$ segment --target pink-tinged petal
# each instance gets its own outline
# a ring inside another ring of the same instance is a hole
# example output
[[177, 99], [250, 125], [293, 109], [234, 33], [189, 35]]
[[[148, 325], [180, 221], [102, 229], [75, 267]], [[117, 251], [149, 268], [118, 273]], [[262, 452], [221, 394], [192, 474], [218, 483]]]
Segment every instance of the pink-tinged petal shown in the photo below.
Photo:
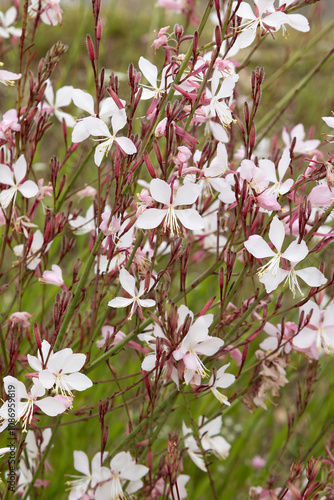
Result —
[[256, 199], [257, 204], [261, 207], [266, 210], [274, 211], [278, 211], [282, 208], [278, 202], [277, 203], [276, 199], [271, 196], [264, 194], [260, 194]]
[[150, 61], [141, 56], [138, 65], [140, 70], [149, 83], [153, 86], [151, 87], [157, 88], [157, 82], [158, 72], [157, 67], [153, 65]]
[[280, 333], [277, 327], [276, 327], [270, 323], [267, 322], [264, 327], [264, 331], [269, 335], [277, 338], [277, 335]]
[[[220, 193], [218, 197], [222, 202], [228, 204], [233, 203], [236, 199], [235, 194], [232, 190], [231, 186], [229, 186], [227, 182], [224, 182], [224, 186], [222, 190], [218, 190], [220, 191]], [[215, 186], [216, 181], [215, 181], [211, 183], [214, 188], [216, 189]]]
[[301, 349], [306, 349], [310, 347], [315, 341], [317, 336], [317, 332], [316, 330], [312, 330], [306, 327], [295, 337], [294, 337], [292, 341], [293, 345]]
[[277, 179], [275, 165], [273, 162], [267, 159], [263, 159], [259, 160], [259, 166], [266, 176], [266, 179], [270, 181], [271, 182], [276, 183]]
[[33, 181], [29, 180], [27, 180], [22, 184], [18, 186], [18, 190], [24, 197], [29, 198], [33, 197], [37, 195], [39, 190], [37, 185]]
[[130, 155], [135, 154], [137, 151], [137, 149], [135, 145], [129, 138], [123, 137], [115, 137], [114, 141], [115, 141], [125, 154]]
[[134, 298], [128, 298], [118, 297], [114, 299], [113, 299], [107, 303], [109, 307], [120, 308], [126, 307], [133, 303]]
[[175, 198], [173, 200], [173, 206], [176, 207], [182, 205], [192, 205], [196, 201], [199, 196], [201, 192], [201, 190], [200, 186], [192, 183], [187, 183], [179, 188], [177, 191]]
[[67, 106], [71, 103], [72, 99], [73, 87], [71, 86], [65, 86], [61, 88], [56, 92], [55, 107], [57, 108], [65, 106]]
[[55, 375], [48, 370], [42, 370], [39, 374], [39, 379], [43, 386], [47, 389], [51, 389], [55, 383], [56, 382], [56, 378]]
[[138, 228], [145, 229], [151, 229], [155, 228], [161, 224], [163, 220], [167, 213], [167, 210], [151, 209], [146, 209], [138, 218], [136, 224]]
[[53, 397], [46, 397], [38, 401], [35, 401], [35, 405], [39, 407], [45, 414], [50, 416], [54, 416], [58, 415], [62, 413], [66, 410], [65, 406], [57, 398]]
[[13, 168], [16, 182], [16, 184], [19, 184], [24, 178], [26, 174], [27, 170], [27, 164], [23, 154], [18, 159], [14, 164]]
[[288, 14], [287, 16], [287, 20], [286, 22], [293, 28], [299, 31], [303, 32], [307, 32], [310, 30], [310, 26], [307, 18], [304, 16], [300, 14]]
[[92, 96], [88, 93], [83, 91], [80, 89], [73, 89], [72, 96], [73, 101], [76, 106], [92, 115], [94, 115], [95, 114], [94, 109], [94, 100]]
[[278, 252], [280, 252], [282, 247], [283, 242], [285, 237], [285, 231], [284, 224], [279, 220], [277, 216], [275, 216], [272, 221], [270, 226], [269, 233], [269, 237], [271, 241], [274, 245]]
[[334, 116], [330, 116], [332, 117], [322, 117], [322, 118], [329, 127], [334, 128]]
[[142, 307], [151, 307], [155, 306], [156, 302], [152, 299], [138, 299], [138, 304]]
[[14, 178], [13, 173], [10, 168], [6, 165], [4, 164], [0, 164], [0, 183], [3, 184], [11, 186], [15, 185], [14, 184]]
[[151, 195], [154, 199], [155, 200], [165, 205], [169, 206], [171, 202], [171, 189], [169, 185], [164, 181], [160, 179], [153, 179], [150, 183], [150, 191]]
[[64, 362], [62, 370], [62, 373], [71, 373], [79, 371], [83, 366], [86, 360], [86, 355], [82, 353], [75, 353], [68, 356], [67, 355]]
[[239, 169], [241, 178], [246, 181], [250, 182], [253, 177], [253, 171], [256, 166], [255, 165], [253, 161], [247, 159], [242, 161]]
[[317, 268], [313, 267], [309, 267], [298, 271], [295, 271], [295, 274], [298, 276], [310, 286], [313, 287], [318, 287], [323, 285], [327, 283], [328, 280], [325, 277]]
[[88, 388], [92, 387], [93, 384], [91, 380], [85, 375], [81, 373], [76, 372], [69, 375], [63, 375], [63, 377], [62, 377], [64, 381], [70, 388], [75, 390], [82, 391]]
[[75, 125], [72, 132], [72, 143], [79, 143], [83, 141], [89, 137], [90, 133], [85, 124], [84, 119], [79, 121], [75, 124]]
[[196, 353], [208, 356], [212, 356], [214, 354], [224, 345], [224, 341], [221, 339], [214, 337], [212, 337], [207, 340], [203, 342], [202, 342], [194, 349]]
[[291, 159], [290, 152], [288, 149], [285, 149], [282, 156], [280, 162], [279, 160], [278, 168], [279, 180], [281, 181], [286, 173], [289, 167]]
[[82, 121], [87, 129], [89, 131], [90, 135], [97, 136], [106, 137], [110, 138], [111, 136], [110, 132], [107, 126], [103, 121], [98, 118], [92, 117], [87, 117], [82, 120]]
[[249, 237], [249, 238], [244, 244], [244, 245], [248, 251], [250, 253], [255, 257], [260, 259], [263, 258], [275, 256], [275, 254], [273, 251], [261, 236], [257, 235], [253, 235]]
[[205, 223], [201, 215], [194, 209], [185, 209], [183, 210], [174, 210], [175, 214], [185, 228], [192, 230], [197, 230], [202, 229], [205, 227]]
[[74, 458], [74, 468], [79, 472], [80, 472], [86, 476], [90, 476], [90, 472], [89, 461], [87, 455], [82, 451], [75, 451], [73, 452]]
[[116, 135], [118, 131], [122, 129], [125, 125], [127, 121], [127, 119], [126, 114], [124, 109], [121, 109], [116, 112], [112, 117], [111, 121], [112, 123], [113, 135]]
[[270, 293], [277, 288], [282, 281], [287, 277], [288, 273], [288, 271], [283, 270], [279, 268], [277, 271], [275, 276], [271, 275], [270, 272], [265, 273], [263, 277], [259, 280], [261, 283], [265, 285], [266, 293]]
[[306, 243], [302, 240], [300, 244], [297, 243], [297, 240], [294, 240], [289, 246], [282, 255], [282, 257], [283, 257], [291, 262], [297, 263], [304, 259], [308, 254], [308, 249]]
[[123, 288], [130, 296], [134, 297], [136, 293], [135, 290], [136, 285], [136, 281], [134, 277], [124, 268], [122, 268], [119, 274], [120, 282]]

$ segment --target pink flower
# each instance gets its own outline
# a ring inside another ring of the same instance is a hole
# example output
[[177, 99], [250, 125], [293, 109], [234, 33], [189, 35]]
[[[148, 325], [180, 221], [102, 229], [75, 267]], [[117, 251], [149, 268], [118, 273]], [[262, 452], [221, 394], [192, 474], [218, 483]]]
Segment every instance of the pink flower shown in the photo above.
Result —
[[14, 324], [20, 324], [25, 328], [30, 328], [30, 324], [28, 320], [30, 318], [34, 315], [27, 312], [15, 312], [10, 315], [9, 319], [9, 323]]
[[[6, 70], [0, 70], [0, 83], [1, 83], [7, 86], [12, 86], [14, 85], [14, 81], [20, 79], [22, 75], [21, 73], [19, 74], [14, 73]], [[2, 66], [2, 63], [0, 63], [0, 66]]]
[[3, 114], [2, 120], [0, 124], [0, 139], [6, 140], [7, 135], [9, 130], [10, 131], [20, 131], [21, 127], [19, 123], [18, 122], [17, 111], [14, 109], [12, 109]]
[[62, 271], [60, 267], [59, 266], [54, 264], [51, 269], [53, 269], [50, 271], [46, 270], [45, 272], [44, 270], [42, 277], [38, 280], [46, 284], [48, 284], [55, 285], [61, 287], [62, 290], [66, 291], [67, 289], [62, 278]]

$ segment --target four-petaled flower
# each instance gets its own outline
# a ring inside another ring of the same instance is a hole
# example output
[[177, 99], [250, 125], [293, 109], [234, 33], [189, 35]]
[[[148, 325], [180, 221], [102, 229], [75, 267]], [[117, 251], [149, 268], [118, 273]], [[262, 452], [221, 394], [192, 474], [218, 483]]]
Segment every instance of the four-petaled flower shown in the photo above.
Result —
[[30, 180], [22, 182], [26, 175], [27, 169], [27, 162], [22, 154], [13, 165], [13, 172], [6, 164], [0, 164], [0, 183], [11, 186], [9, 189], [3, 190], [0, 194], [0, 205], [3, 209], [7, 208], [12, 199], [15, 204], [15, 202], [18, 190], [25, 198], [30, 198], [36, 196], [39, 190], [37, 184]]

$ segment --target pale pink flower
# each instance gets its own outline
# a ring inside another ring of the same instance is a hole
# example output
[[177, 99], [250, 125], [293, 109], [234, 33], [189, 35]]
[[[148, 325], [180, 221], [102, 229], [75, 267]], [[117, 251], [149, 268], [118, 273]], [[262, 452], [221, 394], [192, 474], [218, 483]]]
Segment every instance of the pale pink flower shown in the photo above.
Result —
[[334, 355], [334, 303], [330, 303], [326, 308], [322, 309], [312, 300], [310, 300], [300, 307], [300, 314], [304, 312], [304, 319], [313, 311], [310, 321], [292, 341], [294, 346], [301, 349], [309, 349], [314, 343], [318, 353], [318, 355], [329, 354]]
[[[2, 70], [0, 69], [0, 83], [4, 84], [6, 86], [12, 86], [14, 85], [14, 81], [20, 79], [22, 75], [21, 73], [19, 74], [14, 73], [6, 70]], [[2, 63], [0, 63], [0, 67], [4, 64]]]
[[156, 302], [151, 299], [140, 299], [140, 297], [146, 293], [145, 286], [145, 280], [140, 282], [139, 291], [137, 291], [135, 278], [124, 268], [122, 268], [119, 275], [121, 284], [123, 288], [132, 298], [117, 297], [108, 302], [108, 307], [121, 308], [126, 307], [132, 304], [129, 318], [130, 320], [138, 306], [141, 308], [146, 307], [151, 307], [155, 306]]
[[160, 179], [153, 179], [150, 184], [150, 188], [151, 196], [158, 202], [163, 204], [166, 208], [160, 209], [153, 208], [145, 210], [137, 219], [137, 227], [144, 229], [152, 229], [160, 225], [164, 221], [163, 225], [164, 229], [168, 228], [172, 235], [180, 233], [179, 222], [185, 227], [192, 230], [202, 229], [204, 225], [203, 219], [194, 208], [180, 210], [175, 208], [182, 205], [190, 205], [194, 203], [200, 194], [200, 187], [196, 185], [188, 183], [178, 189], [176, 195], [173, 196], [172, 190], [169, 184]]
[[[36, 269], [41, 260], [41, 253], [44, 243], [44, 239], [43, 235], [39, 229], [34, 233], [31, 246], [27, 256], [25, 256], [24, 262], [28, 269], [32, 270]], [[14, 254], [19, 257], [23, 257], [24, 251], [24, 244], [20, 244], [13, 247]], [[46, 245], [45, 252], [47, 252], [51, 244]]]
[[291, 188], [294, 182], [291, 178], [283, 182], [283, 179], [289, 167], [291, 160], [289, 149], [285, 149], [276, 169], [275, 164], [271, 161], [267, 159], [263, 159], [259, 160], [259, 168], [265, 173], [266, 179], [270, 182], [274, 184], [265, 191], [266, 195], [273, 196], [277, 197], [279, 195], [286, 194]]
[[34, 315], [27, 312], [15, 312], [10, 315], [9, 320], [8, 320], [10, 324], [18, 324], [22, 325], [25, 328], [30, 328], [29, 318], [30, 319]]
[[265, 461], [260, 455], [256, 455], [252, 458], [252, 462], [251, 462], [253, 467], [258, 470], [264, 467], [265, 467], [266, 463], [266, 459]]
[[1, 191], [0, 196], [0, 205], [3, 209], [8, 207], [11, 201], [14, 203], [18, 192], [19, 192], [26, 198], [30, 198], [36, 196], [38, 192], [38, 187], [35, 182], [29, 180], [22, 182], [26, 175], [27, 169], [27, 162], [22, 154], [13, 165], [13, 172], [6, 164], [0, 164], [0, 175], [1, 183], [10, 186], [10, 188]]
[[48, 270], [44, 271], [42, 277], [38, 280], [46, 284], [56, 285], [57, 286], [61, 287], [61, 289], [66, 291], [67, 289], [63, 280], [62, 276], [62, 272], [61, 268], [57, 265], [53, 264], [51, 268], [53, 270], [49, 271]]
[[85, 188], [77, 192], [77, 196], [78, 196], [81, 198], [88, 197], [95, 198], [96, 194], [97, 194], [97, 190], [91, 186], [86, 186]]
[[0, 139], [6, 140], [8, 135], [9, 131], [16, 131], [14, 132], [20, 131], [21, 127], [19, 123], [18, 122], [18, 118], [16, 109], [11, 109], [5, 113], [4, 114], [2, 118], [2, 120], [0, 124]]
[[31, 0], [31, 2], [28, 9], [28, 13], [31, 18], [35, 18], [39, 14], [42, 22], [48, 25], [56, 26], [57, 24], [62, 22], [62, 11], [60, 7], [60, 0]]
[[294, 150], [295, 153], [306, 154], [311, 152], [317, 148], [320, 143], [319, 140], [305, 140], [305, 132], [303, 124], [299, 124], [291, 129], [290, 134], [284, 126], [282, 133], [282, 138], [284, 142], [287, 149], [289, 149], [291, 145], [293, 139], [296, 138], [296, 142]]
[[228, 128], [233, 119], [231, 111], [224, 100], [233, 96], [235, 84], [238, 79], [237, 75], [226, 77], [220, 85], [221, 75], [220, 70], [215, 70], [212, 77], [211, 90], [206, 89], [206, 97], [211, 100], [208, 105], [203, 107], [205, 114], [210, 117], [218, 117], [223, 127]]

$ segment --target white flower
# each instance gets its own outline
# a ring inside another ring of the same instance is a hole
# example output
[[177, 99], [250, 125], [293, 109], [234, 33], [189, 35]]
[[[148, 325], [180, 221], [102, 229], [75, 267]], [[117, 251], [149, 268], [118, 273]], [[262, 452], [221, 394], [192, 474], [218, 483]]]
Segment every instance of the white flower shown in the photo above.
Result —
[[[222, 417], [219, 416], [203, 426], [200, 426], [202, 418], [199, 419], [199, 430], [202, 447], [206, 452], [210, 452], [210, 451], [220, 459], [224, 459], [228, 457], [231, 446], [220, 434], [222, 426]], [[199, 448], [194, 437], [193, 436], [191, 431], [183, 422], [182, 429], [183, 435], [186, 436], [184, 440], [185, 445], [188, 449], [188, 453], [190, 457], [201, 470], [206, 471], [206, 467]], [[204, 419], [205, 422], [208, 419]]]
[[42, 106], [42, 112], [46, 111], [55, 115], [60, 122], [64, 119], [67, 126], [70, 127], [74, 127], [75, 123], [75, 119], [70, 114], [65, 112], [61, 110], [62, 107], [67, 106], [71, 103], [73, 87], [71, 86], [65, 86], [57, 90], [55, 98], [52, 84], [50, 80], [47, 80], [47, 86], [44, 95], [48, 105], [47, 107], [44, 103]]
[[[53, 354], [53, 351], [49, 354], [51, 347], [47, 341], [43, 341], [42, 348], [43, 360], [38, 353], [38, 358], [28, 355], [28, 361], [31, 367], [39, 372], [39, 380], [47, 390], [55, 386], [55, 392], [60, 394], [68, 399], [68, 397], [73, 398], [72, 390], [83, 391], [93, 385], [90, 379], [84, 374], [78, 373], [86, 361], [86, 355], [82, 353], [73, 353], [71, 348], [63, 349]], [[46, 368], [44, 363], [48, 358]]]
[[15, 22], [17, 18], [17, 10], [13, 5], [4, 13], [0, 11], [0, 38], [9, 38], [11, 35], [17, 37], [21, 36], [22, 30], [17, 28], [11, 27]]
[[148, 467], [142, 465], [136, 464], [134, 460], [129, 452], [120, 452], [110, 461], [110, 470], [105, 467], [102, 468], [105, 482], [97, 487], [95, 494], [95, 498], [101, 500], [116, 500], [125, 499], [126, 497], [123, 490], [123, 484], [128, 481], [130, 481], [126, 489], [126, 493], [130, 494], [139, 490], [143, 484], [141, 479], [149, 471]]
[[272, 250], [262, 237], [257, 235], [252, 235], [244, 244], [248, 251], [254, 256], [259, 259], [271, 257], [270, 261], [259, 269], [257, 273], [261, 281], [267, 272], [266, 283], [266, 289], [268, 292], [268, 288], [275, 289], [284, 278], [273, 288], [270, 285], [272, 277], [274, 278], [273, 285], [278, 274], [280, 262], [281, 258], [285, 258], [291, 262], [298, 262], [305, 258], [308, 253], [307, 244], [303, 241], [298, 245], [297, 240], [293, 241], [283, 253], [281, 251], [285, 237], [285, 233], [284, 224], [275, 216], [271, 223], [269, 231], [269, 239], [273, 244], [277, 251], [276, 253]]
[[71, 228], [76, 235], [81, 235], [86, 234], [91, 232], [95, 232], [96, 228], [95, 226], [94, 211], [94, 205], [92, 204], [88, 209], [84, 217], [80, 215], [75, 218], [71, 218], [69, 221]]
[[11, 186], [9, 189], [3, 190], [0, 194], [0, 205], [3, 209], [7, 208], [13, 198], [14, 204], [18, 191], [26, 198], [30, 198], [36, 196], [39, 190], [37, 184], [30, 180], [22, 182], [26, 175], [27, 169], [27, 162], [22, 154], [13, 165], [13, 173], [8, 166], [4, 164], [0, 164], [0, 183]]
[[230, 363], [229, 363], [219, 368], [216, 374], [211, 376], [209, 383], [210, 388], [215, 397], [223, 404], [230, 405], [226, 396], [218, 391], [218, 388], [226, 388], [230, 386], [235, 380], [235, 376], [224, 371], [229, 367]]
[[83, 118], [80, 123], [84, 125], [84, 128], [76, 126], [73, 130], [72, 137], [72, 142], [75, 143], [81, 142], [87, 138], [90, 135], [98, 137], [103, 137], [106, 139], [98, 145], [95, 150], [94, 159], [96, 165], [100, 166], [103, 158], [110, 150], [114, 142], [118, 145], [125, 154], [130, 155], [137, 153], [137, 149], [133, 142], [129, 138], [123, 137], [117, 137], [116, 135], [125, 125], [127, 120], [125, 111], [123, 108], [113, 115], [111, 120], [113, 132], [113, 134], [111, 134], [106, 123], [98, 118], [92, 117]]
[[218, 116], [219, 119], [224, 128], [228, 128], [233, 120], [231, 110], [223, 100], [232, 96], [236, 81], [238, 80], [238, 75], [230, 76], [224, 79], [218, 91], [221, 78], [221, 74], [219, 70], [215, 70], [212, 77], [211, 92], [207, 88], [206, 92], [207, 96], [210, 100], [209, 106], [203, 106], [203, 110], [208, 116], [213, 117]]
[[150, 184], [150, 188], [151, 196], [158, 202], [163, 204], [166, 208], [160, 209], [153, 208], [145, 210], [137, 219], [137, 227], [144, 229], [152, 229], [158, 226], [164, 219], [164, 229], [168, 228], [172, 235], [179, 234], [180, 230], [178, 226], [179, 222], [188, 229], [196, 230], [204, 228], [203, 219], [195, 209], [185, 209], [181, 210], [174, 208], [183, 205], [190, 205], [194, 203], [200, 194], [200, 187], [190, 183], [185, 184], [178, 189], [175, 197], [173, 197], [171, 187], [164, 181], [160, 179], [153, 179]]
[[255, 13], [254, 14], [249, 4], [243, 1], [239, 6], [236, 15], [246, 20], [246, 22], [240, 26], [242, 33], [237, 37], [236, 44], [239, 49], [245, 48], [251, 45], [255, 39], [258, 26], [262, 32], [270, 32], [275, 31], [280, 28], [283, 24], [288, 22], [287, 15], [280, 11], [275, 11], [273, 4], [275, 0], [254, 0]]
[[[207, 377], [207, 370], [198, 355], [212, 356], [214, 354], [224, 345], [224, 341], [216, 337], [212, 337], [208, 335], [208, 331], [213, 319], [213, 314], [209, 314], [198, 317], [190, 327], [188, 332], [183, 339], [180, 345], [180, 347], [173, 352], [174, 359], [178, 361], [183, 360], [185, 368], [184, 378], [187, 385], [196, 373], [202, 377]], [[181, 326], [184, 322], [187, 315], [190, 315], [193, 321], [193, 313], [184, 305], [179, 307], [178, 311], [179, 317], [178, 325]]]
[[82, 498], [88, 489], [89, 485], [93, 488], [104, 479], [108, 479], [108, 476], [104, 477], [102, 469], [106, 469], [101, 466], [101, 464], [107, 457], [108, 453], [104, 452], [101, 461], [101, 453], [99, 452], [93, 457], [92, 461], [91, 470], [90, 469], [87, 455], [82, 451], [73, 451], [74, 459], [74, 468], [79, 472], [83, 474], [83, 476], [70, 476], [76, 478], [66, 483], [70, 485], [71, 489], [69, 496], [69, 500], [78, 500]]
[[4, 421], [1, 427], [2, 431], [8, 424], [8, 418], [12, 417], [12, 412], [16, 421], [22, 419], [24, 431], [26, 430], [27, 424], [30, 424], [34, 413], [34, 405], [38, 407], [46, 414], [50, 416], [55, 416], [64, 412], [66, 408], [59, 399], [52, 397], [47, 397], [40, 399], [45, 393], [45, 389], [40, 381], [34, 377], [33, 384], [28, 393], [25, 386], [25, 385], [12, 376], [7, 376], [3, 378], [6, 395], [7, 394], [10, 399], [6, 401], [0, 409], [0, 418]]
[[171, 67], [169, 66], [164, 67], [162, 71], [160, 86], [157, 82], [158, 75], [158, 71], [157, 67], [153, 65], [150, 61], [141, 56], [138, 64], [141, 72], [151, 85], [151, 88], [143, 85], [143, 90], [141, 99], [146, 100], [154, 98], [159, 99], [163, 93], [164, 94], [172, 81], [173, 80], [171, 76], [166, 77], [167, 70]]
[[[40, 254], [44, 243], [44, 239], [43, 235], [39, 229], [34, 234], [31, 246], [29, 250], [28, 254], [25, 258], [24, 262], [28, 269], [32, 270], [36, 269], [41, 260]], [[24, 245], [20, 244], [13, 248], [14, 254], [19, 257], [23, 256], [24, 249]], [[50, 243], [44, 248], [46, 253], [50, 247], [51, 243]]]
[[139, 299], [148, 290], [145, 290], [145, 280], [140, 282], [139, 291], [137, 291], [135, 278], [123, 267], [120, 271], [120, 282], [123, 288], [131, 297], [131, 298], [118, 297], [109, 301], [108, 306], [110, 307], [119, 308], [126, 307], [132, 304], [132, 306], [129, 318], [130, 320], [137, 307], [153, 307], [156, 302], [151, 299]]

